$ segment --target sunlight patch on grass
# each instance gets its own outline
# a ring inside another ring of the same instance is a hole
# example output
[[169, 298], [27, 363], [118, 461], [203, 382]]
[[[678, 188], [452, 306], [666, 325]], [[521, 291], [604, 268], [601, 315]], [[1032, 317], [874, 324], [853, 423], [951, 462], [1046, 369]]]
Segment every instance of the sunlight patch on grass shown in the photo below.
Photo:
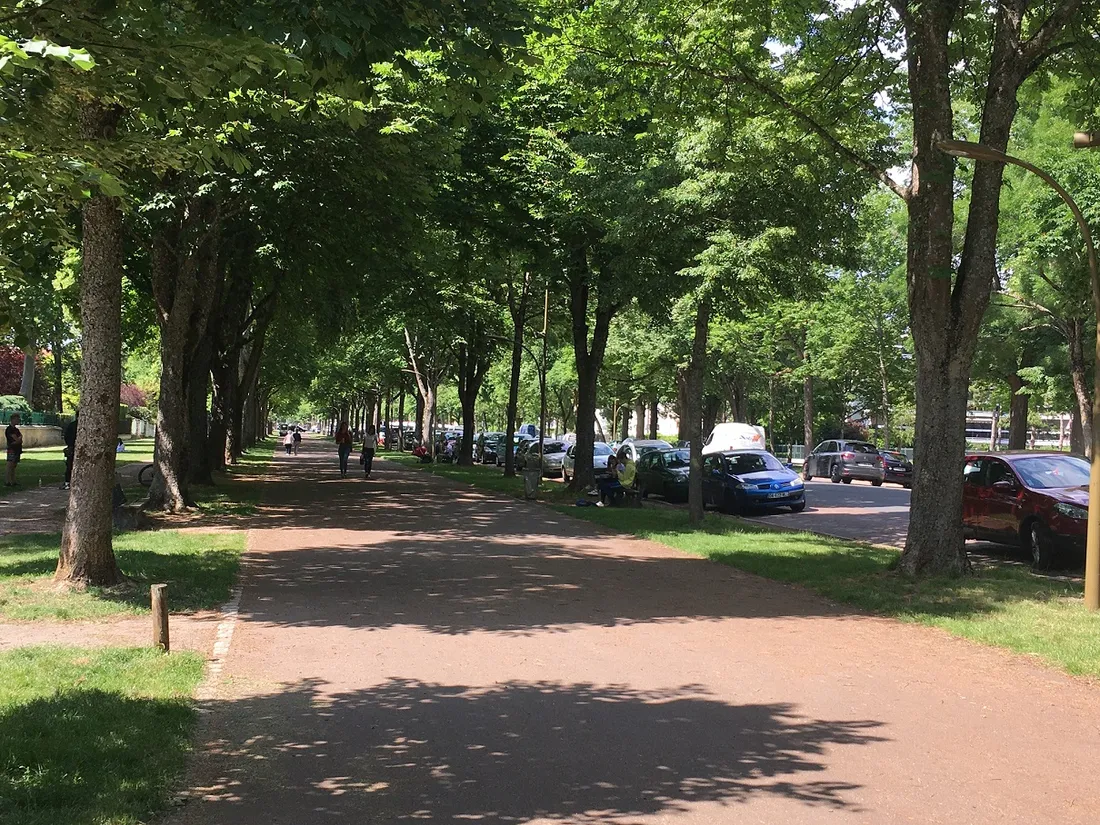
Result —
[[12, 536], [0, 539], [0, 617], [11, 620], [72, 620], [91, 619], [124, 613], [141, 614], [149, 611], [148, 585], [167, 582], [170, 608], [174, 613], [216, 608], [227, 600], [235, 580], [246, 539], [243, 533], [212, 533], [160, 531], [126, 533], [116, 536], [114, 542], [116, 556], [123, 573], [134, 581], [110, 589], [90, 588], [81, 592], [58, 592], [50, 580], [57, 563], [60, 539], [55, 533]]

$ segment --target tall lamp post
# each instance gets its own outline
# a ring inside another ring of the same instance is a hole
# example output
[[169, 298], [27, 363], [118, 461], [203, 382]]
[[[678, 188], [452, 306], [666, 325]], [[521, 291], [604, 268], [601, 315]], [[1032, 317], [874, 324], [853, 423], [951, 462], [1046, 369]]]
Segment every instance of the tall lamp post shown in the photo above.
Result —
[[[937, 149], [951, 156], [982, 161], [1005, 163], [1023, 168], [1036, 175], [1056, 191], [1072, 212], [1078, 224], [1085, 243], [1091, 279], [1094, 310], [1097, 316], [1096, 347], [1096, 361], [1094, 369], [1093, 406], [1093, 424], [1091, 436], [1091, 453], [1093, 465], [1100, 465], [1100, 267], [1090, 228], [1080, 208], [1070, 195], [1050, 174], [1028, 162], [978, 143], [950, 140], [937, 142]], [[1090, 610], [1100, 609], [1100, 470], [1100, 466], [1096, 466], [1090, 474], [1089, 505], [1088, 509], [1084, 593], [1085, 607]], [[1100, 144], [1100, 136], [1078, 133], [1074, 139], [1074, 148], [1086, 148]]]

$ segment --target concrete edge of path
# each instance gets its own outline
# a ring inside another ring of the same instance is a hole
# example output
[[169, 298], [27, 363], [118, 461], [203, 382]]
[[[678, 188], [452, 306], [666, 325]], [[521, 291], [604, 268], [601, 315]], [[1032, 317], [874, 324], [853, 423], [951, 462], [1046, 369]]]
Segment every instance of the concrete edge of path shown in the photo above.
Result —
[[[833, 600], [801, 584], [777, 580], [730, 565], [721, 565], [733, 575], [774, 587], [796, 590], [805, 598], [812, 598], [867, 619], [907, 627], [951, 643], [985, 653], [993, 652], [1006, 657], [1016, 664], [1030, 666], [1090, 687], [1100, 687], [1100, 678], [1071, 673], [1032, 654], [1023, 653], [994, 644], [988, 644], [956, 634], [937, 626], [904, 621]], [[413, 465], [405, 465], [399, 462], [388, 462], [401, 469], [413, 470], [436, 481], [444, 486], [460, 489], [469, 489], [488, 499], [502, 502], [529, 504], [584, 525], [595, 534], [642, 543], [649, 543], [704, 563], [718, 564], [705, 557], [692, 554], [652, 539], [647, 539], [578, 517], [541, 500], [518, 497], [480, 487], [476, 484], [425, 471]], [[741, 524], [778, 532], [818, 536], [835, 540], [856, 547], [870, 547], [901, 553], [896, 546], [870, 543], [835, 535], [768, 523], [759, 523], [720, 513], [722, 518]], [[651, 502], [667, 509], [677, 509], [665, 503]]]

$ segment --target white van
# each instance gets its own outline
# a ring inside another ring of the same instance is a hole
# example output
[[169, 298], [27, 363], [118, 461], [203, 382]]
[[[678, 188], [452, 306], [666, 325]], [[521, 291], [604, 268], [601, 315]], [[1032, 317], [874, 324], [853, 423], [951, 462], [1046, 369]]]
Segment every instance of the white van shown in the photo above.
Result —
[[765, 431], [763, 427], [741, 423], [730, 422], [717, 424], [704, 442], [701, 454], [705, 455], [739, 449], [766, 449], [766, 442]]

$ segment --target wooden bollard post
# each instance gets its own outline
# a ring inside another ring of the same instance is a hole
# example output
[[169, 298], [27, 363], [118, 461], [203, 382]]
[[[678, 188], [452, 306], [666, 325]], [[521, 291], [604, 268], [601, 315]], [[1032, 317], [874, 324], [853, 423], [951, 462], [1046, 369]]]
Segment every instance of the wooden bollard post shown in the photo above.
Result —
[[151, 602], [153, 617], [153, 640], [154, 646], [160, 648], [166, 653], [170, 651], [169, 624], [169, 619], [166, 601], [166, 584], [156, 584], [151, 586]]

